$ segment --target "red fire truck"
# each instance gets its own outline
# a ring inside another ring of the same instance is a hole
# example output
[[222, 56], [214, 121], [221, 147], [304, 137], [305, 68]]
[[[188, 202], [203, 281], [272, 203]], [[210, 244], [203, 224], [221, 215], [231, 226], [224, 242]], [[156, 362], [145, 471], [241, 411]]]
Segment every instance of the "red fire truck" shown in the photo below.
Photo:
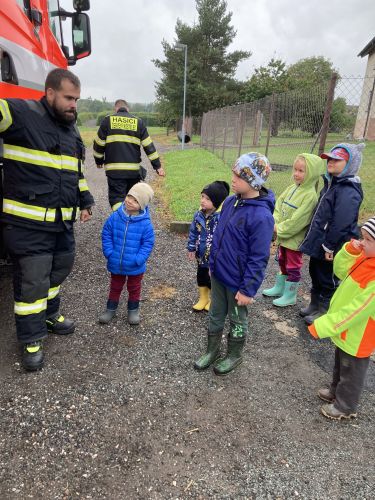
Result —
[[91, 54], [90, 26], [88, 15], [82, 11], [89, 11], [90, 5], [89, 0], [73, 0], [73, 6], [74, 12], [69, 12], [61, 8], [58, 0], [0, 0], [0, 63], [1, 67], [0, 82], [0, 98], [11, 97], [38, 99], [44, 94], [44, 83], [47, 73], [54, 68], [65, 68], [69, 65], [73, 65], [78, 60]]

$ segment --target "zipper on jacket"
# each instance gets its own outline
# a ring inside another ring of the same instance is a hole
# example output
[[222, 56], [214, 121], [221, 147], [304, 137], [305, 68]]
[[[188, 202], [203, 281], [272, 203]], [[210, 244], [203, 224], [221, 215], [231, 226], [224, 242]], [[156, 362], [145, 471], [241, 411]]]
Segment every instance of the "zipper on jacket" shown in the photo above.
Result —
[[122, 266], [123, 256], [126, 240], [127, 233], [129, 222], [129, 220], [127, 220], [126, 226], [124, 234], [123, 243], [120, 256], [120, 272], [121, 274]]

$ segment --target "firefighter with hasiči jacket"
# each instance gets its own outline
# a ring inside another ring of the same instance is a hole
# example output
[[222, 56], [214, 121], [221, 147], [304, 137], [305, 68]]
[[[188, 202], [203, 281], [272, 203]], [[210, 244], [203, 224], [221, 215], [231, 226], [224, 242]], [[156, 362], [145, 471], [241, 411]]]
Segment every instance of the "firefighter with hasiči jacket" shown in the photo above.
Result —
[[16, 99], [0, 99], [0, 137], [4, 142], [4, 172], [2, 218], [4, 243], [14, 265], [14, 306], [17, 336], [23, 347], [23, 367], [31, 371], [41, 368], [44, 362], [43, 341], [48, 332], [64, 335], [73, 333], [75, 326], [73, 321], [62, 316], [60, 312], [60, 286], [72, 269], [75, 252], [73, 224], [79, 214], [81, 222], [87, 222], [91, 217], [91, 208], [94, 202], [83, 173], [84, 145], [75, 124], [77, 102], [80, 96], [80, 81], [72, 72], [62, 69], [55, 69], [48, 74], [45, 84], [45, 95], [40, 101]]
[[108, 198], [113, 211], [121, 205], [132, 186], [146, 177], [142, 174], [145, 170], [141, 165], [141, 145], [144, 150], [154, 169], [159, 176], [166, 176], [160, 162], [160, 158], [144, 124], [142, 120], [129, 113], [129, 106], [125, 100], [120, 99], [115, 102], [114, 113], [103, 118], [93, 144], [95, 162], [98, 168], [104, 167], [108, 184]]

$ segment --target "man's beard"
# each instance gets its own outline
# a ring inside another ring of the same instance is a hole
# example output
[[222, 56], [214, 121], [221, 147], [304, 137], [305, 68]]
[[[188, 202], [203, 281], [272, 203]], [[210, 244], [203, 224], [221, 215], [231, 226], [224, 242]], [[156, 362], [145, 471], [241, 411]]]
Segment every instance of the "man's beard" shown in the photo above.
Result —
[[68, 113], [56, 107], [55, 102], [53, 102], [51, 106], [58, 120], [66, 124], [70, 124], [76, 121], [77, 117], [77, 113], [76, 110], [71, 111]]

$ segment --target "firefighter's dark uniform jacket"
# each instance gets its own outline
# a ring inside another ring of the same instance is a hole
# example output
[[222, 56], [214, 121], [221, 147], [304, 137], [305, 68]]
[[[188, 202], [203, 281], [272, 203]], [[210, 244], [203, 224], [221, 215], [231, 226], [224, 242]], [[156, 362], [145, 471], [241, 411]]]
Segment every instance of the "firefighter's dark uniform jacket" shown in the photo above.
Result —
[[118, 112], [107, 116], [103, 119], [99, 128], [93, 144], [94, 156], [97, 166], [104, 164], [105, 171], [107, 176], [113, 179], [140, 179], [141, 157], [141, 151], [140, 147], [142, 146], [154, 169], [157, 170], [161, 167], [160, 159], [155, 147], [142, 120], [131, 114], [124, 108], [120, 108]]
[[14, 264], [14, 292], [17, 335], [21, 343], [28, 343], [47, 336], [46, 318], [52, 317], [59, 312], [59, 287], [71, 270], [74, 262], [74, 242], [73, 225], [78, 209], [89, 209], [94, 203], [82, 171], [84, 147], [78, 131], [73, 124], [61, 123], [44, 97], [39, 101], [14, 99], [0, 100], [0, 136], [3, 140], [4, 171], [3, 200], [1, 219], [4, 224], [4, 241]]
[[77, 208], [84, 209], [91, 207], [94, 203], [82, 170], [82, 162], [84, 154], [84, 146], [74, 124], [65, 124], [58, 121], [44, 96], [40, 101], [29, 101], [18, 99], [0, 100], [0, 136], [4, 141], [4, 166], [3, 207], [1, 219], [5, 222], [17, 225], [37, 227], [43, 230], [61, 231], [72, 225], [77, 215]]

